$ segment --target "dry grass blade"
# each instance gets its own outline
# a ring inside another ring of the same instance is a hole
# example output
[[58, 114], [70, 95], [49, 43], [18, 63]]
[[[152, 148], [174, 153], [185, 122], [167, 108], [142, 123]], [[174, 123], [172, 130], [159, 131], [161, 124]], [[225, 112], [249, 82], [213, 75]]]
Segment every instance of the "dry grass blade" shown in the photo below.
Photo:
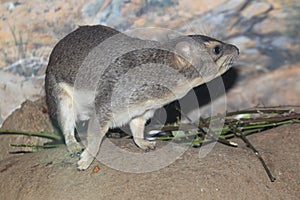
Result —
[[[300, 123], [300, 113], [295, 112], [293, 107], [289, 106], [289, 110], [284, 107], [259, 108], [244, 110], [228, 113], [226, 115], [225, 119], [218, 116], [199, 119], [199, 123], [193, 123], [185, 114], [181, 112], [182, 115], [189, 119], [190, 123], [188, 124], [176, 124], [166, 125], [159, 128], [154, 126], [146, 128], [145, 139], [152, 140], [181, 140], [186, 141], [185, 138], [190, 138], [188, 144], [194, 147], [199, 147], [204, 144], [216, 141], [230, 146], [237, 147], [237, 144], [227, 140], [234, 137], [240, 137], [250, 149], [251, 148], [262, 164], [272, 182], [275, 180], [260, 154], [252, 144], [247, 140], [246, 136], [250, 134], [258, 133], [263, 131], [269, 129], [282, 125], [294, 123]], [[12, 144], [12, 146], [19, 147], [29, 146], [33, 148], [52, 148], [60, 145], [62, 140], [61, 136], [45, 133], [18, 131], [4, 130], [0, 130], [0, 134], [18, 134], [41, 137], [45, 137], [57, 142], [61, 141], [53, 146], [53, 145], [36, 146], [28, 144]], [[224, 120], [224, 126], [218, 130], [213, 130], [208, 127], [215, 120]]]

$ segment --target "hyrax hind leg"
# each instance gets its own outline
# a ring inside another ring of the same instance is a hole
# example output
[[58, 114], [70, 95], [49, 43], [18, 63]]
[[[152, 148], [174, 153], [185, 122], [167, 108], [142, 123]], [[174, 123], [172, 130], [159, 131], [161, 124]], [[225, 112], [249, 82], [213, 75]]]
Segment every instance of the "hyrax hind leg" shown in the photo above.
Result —
[[63, 133], [66, 145], [68, 150], [72, 155], [74, 154], [78, 154], [82, 151], [82, 147], [81, 146], [77, 141], [75, 137], [75, 116], [73, 102], [73, 97], [72, 99], [73, 92], [72, 87], [64, 83], [61, 83], [59, 92], [58, 97], [59, 102], [58, 105], [58, 121]]
[[129, 124], [131, 131], [132, 132], [135, 144], [142, 149], [146, 150], [144, 151], [154, 150], [155, 148], [156, 143], [153, 141], [148, 141], [144, 139], [144, 130], [146, 121], [153, 116], [154, 112], [155, 111], [152, 110], [148, 111], [143, 115], [132, 119]]
[[97, 117], [94, 114], [90, 119], [88, 124], [87, 137], [87, 144], [86, 148], [80, 156], [80, 159], [77, 164], [77, 169], [80, 170], [84, 170], [88, 168], [91, 164], [97, 155], [99, 151], [102, 140], [109, 128], [108, 127], [107, 123], [98, 121]]

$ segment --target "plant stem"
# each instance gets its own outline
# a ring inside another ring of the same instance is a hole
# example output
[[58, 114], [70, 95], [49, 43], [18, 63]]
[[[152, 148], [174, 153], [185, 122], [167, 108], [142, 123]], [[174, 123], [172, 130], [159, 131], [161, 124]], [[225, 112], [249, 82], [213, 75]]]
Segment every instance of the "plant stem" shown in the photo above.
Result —
[[0, 130], [0, 134], [7, 135], [15, 134], [18, 135], [22, 135], [33, 136], [42, 137], [54, 140], [62, 140], [62, 137], [61, 136], [49, 133], [39, 132], [22, 131], [16, 130]]
[[42, 149], [51, 148], [55, 148], [59, 146], [63, 145], [65, 144], [60, 143], [62, 144], [58, 144], [44, 145], [39, 145], [23, 144], [10, 144], [10, 146], [15, 147], [30, 147], [34, 149]]

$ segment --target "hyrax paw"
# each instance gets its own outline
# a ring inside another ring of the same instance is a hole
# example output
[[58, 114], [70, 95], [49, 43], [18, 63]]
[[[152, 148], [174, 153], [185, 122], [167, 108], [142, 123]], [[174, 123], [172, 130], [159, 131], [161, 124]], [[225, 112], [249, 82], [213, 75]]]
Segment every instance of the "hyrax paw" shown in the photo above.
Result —
[[81, 143], [75, 142], [71, 143], [68, 143], [67, 146], [68, 152], [69, 152], [71, 157], [78, 156], [80, 156], [81, 152], [82, 154], [83, 147], [79, 144]]
[[150, 146], [145, 149], [145, 152], [154, 151], [156, 148], [155, 144], [154, 146]]
[[137, 146], [139, 146], [139, 147], [147, 152], [152, 151], [150, 150], [155, 150], [156, 148], [156, 142], [154, 141], [149, 141], [142, 139], [138, 138], [134, 138], [134, 140]]
[[81, 171], [85, 170], [90, 166], [94, 159], [94, 157], [90, 155], [87, 151], [88, 150], [84, 150], [80, 156], [80, 160], [77, 163], [77, 169]]

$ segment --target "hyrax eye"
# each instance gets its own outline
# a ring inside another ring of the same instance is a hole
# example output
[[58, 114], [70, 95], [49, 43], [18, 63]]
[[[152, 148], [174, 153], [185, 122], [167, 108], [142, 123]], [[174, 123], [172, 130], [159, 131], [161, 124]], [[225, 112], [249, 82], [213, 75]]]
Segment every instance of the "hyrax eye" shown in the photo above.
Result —
[[217, 45], [214, 47], [213, 48], [213, 52], [215, 55], [219, 55], [220, 54], [222, 49], [221, 50], [221, 46]]

